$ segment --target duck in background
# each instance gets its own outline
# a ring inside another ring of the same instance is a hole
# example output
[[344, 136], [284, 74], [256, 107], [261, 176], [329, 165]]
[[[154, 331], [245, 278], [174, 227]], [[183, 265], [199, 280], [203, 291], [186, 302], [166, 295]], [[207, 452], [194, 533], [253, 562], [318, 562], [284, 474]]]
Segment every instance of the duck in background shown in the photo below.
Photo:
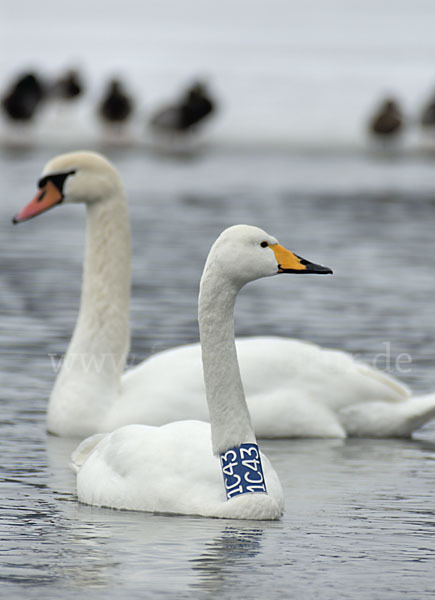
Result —
[[4, 118], [4, 127], [2, 140], [6, 145], [22, 147], [31, 147], [36, 141], [36, 126], [38, 123], [36, 118], [47, 96], [47, 92], [46, 87], [39, 75], [35, 72], [31, 71], [18, 76], [10, 85], [1, 99], [1, 106]]
[[213, 113], [216, 109], [216, 103], [211, 97], [204, 83], [198, 81], [186, 90], [179, 102], [161, 109], [151, 117], [150, 122], [151, 127], [158, 131], [177, 133], [185, 133], [191, 131]]
[[[179, 101], [158, 110], [149, 120], [149, 126], [154, 136], [157, 143], [162, 142], [172, 144], [173, 149], [183, 149], [186, 141], [192, 141], [191, 136], [199, 132], [202, 128], [205, 122], [216, 112], [217, 105], [205, 83], [201, 81], [196, 81], [193, 85], [189, 86], [184, 92]], [[181, 143], [181, 147], [176, 146]]]
[[30, 123], [34, 118], [37, 110], [46, 96], [46, 88], [38, 74], [34, 72], [29, 72], [21, 75], [14, 80], [1, 99], [1, 103], [3, 111], [7, 119], [15, 123]]
[[432, 149], [435, 148], [435, 95], [432, 96], [423, 108], [420, 118], [420, 125], [422, 129], [423, 134], [426, 140], [430, 145]]
[[97, 112], [104, 129], [106, 136], [106, 141], [113, 143], [122, 143], [128, 141], [127, 126], [133, 114], [134, 108], [134, 103], [132, 97], [126, 90], [120, 79], [116, 78], [112, 78], [107, 85], [102, 98], [97, 107]]
[[83, 81], [83, 79], [77, 69], [70, 69], [54, 81], [51, 87], [51, 95], [54, 97], [59, 99], [68, 104], [76, 101], [83, 95], [85, 87]]
[[80, 114], [82, 107], [80, 100], [84, 97], [85, 87], [83, 77], [77, 69], [69, 69], [52, 81], [50, 85], [49, 92], [50, 106], [52, 110], [45, 124], [47, 129], [52, 131], [59, 132], [61, 136], [61, 140], [68, 140], [79, 133], [83, 114]]
[[384, 149], [388, 145], [397, 140], [398, 135], [403, 129], [404, 121], [402, 112], [397, 101], [392, 98], [387, 98], [382, 103], [369, 122], [369, 131], [374, 137], [382, 142]]

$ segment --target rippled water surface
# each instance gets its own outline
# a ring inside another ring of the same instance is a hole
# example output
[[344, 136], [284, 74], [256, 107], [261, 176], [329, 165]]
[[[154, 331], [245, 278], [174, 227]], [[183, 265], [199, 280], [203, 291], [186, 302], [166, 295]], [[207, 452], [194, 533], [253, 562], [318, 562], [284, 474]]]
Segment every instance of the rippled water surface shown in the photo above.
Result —
[[[1, 588], [5, 597], [63, 599], [85, 593], [94, 598], [148, 597], [179, 598], [283, 598], [362, 599], [433, 598], [435, 594], [435, 423], [426, 425], [412, 440], [280, 441], [262, 443], [284, 485], [287, 512], [277, 523], [241, 522], [111, 511], [77, 504], [74, 477], [67, 465], [73, 442], [46, 436], [44, 426], [46, 402], [55, 377], [52, 359], [64, 352], [78, 312], [85, 218], [82, 206], [63, 206], [18, 227], [10, 226], [10, 217], [32, 198], [39, 172], [54, 150], [42, 148], [26, 151], [1, 151], [0, 247], [2, 260], [0, 305], [2, 322], [0, 366], [2, 497], [1, 524]], [[242, 221], [261, 226], [306, 258], [334, 268], [333, 278], [282, 277], [253, 283], [242, 292], [236, 311], [236, 328], [239, 335], [262, 333], [290, 335], [345, 349], [398, 376], [419, 393], [435, 390], [434, 361], [435, 334], [434, 289], [435, 170], [432, 157], [403, 155], [386, 157], [364, 153], [302, 154], [288, 151], [211, 148], [200, 156], [181, 159], [152, 155], [140, 150], [113, 150], [108, 153], [123, 174], [130, 202], [133, 225], [132, 345], [129, 363], [133, 365], [155, 351], [197, 339], [196, 304], [199, 276], [209, 247], [223, 227]], [[412, 361], [397, 361], [405, 352]]]

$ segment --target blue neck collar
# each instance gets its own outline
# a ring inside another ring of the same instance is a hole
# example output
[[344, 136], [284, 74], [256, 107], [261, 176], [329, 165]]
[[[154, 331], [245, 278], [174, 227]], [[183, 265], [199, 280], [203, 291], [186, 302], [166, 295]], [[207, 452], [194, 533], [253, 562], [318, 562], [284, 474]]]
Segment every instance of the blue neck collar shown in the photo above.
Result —
[[229, 449], [220, 455], [220, 459], [227, 499], [227, 501], [239, 495], [249, 493], [267, 493], [259, 449], [257, 443], [245, 443], [237, 447]]

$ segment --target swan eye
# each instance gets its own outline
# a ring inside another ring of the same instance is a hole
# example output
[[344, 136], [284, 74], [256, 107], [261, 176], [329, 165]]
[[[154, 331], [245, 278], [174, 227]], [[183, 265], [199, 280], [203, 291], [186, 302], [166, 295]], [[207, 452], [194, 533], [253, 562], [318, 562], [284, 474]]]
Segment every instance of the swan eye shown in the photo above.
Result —
[[38, 187], [41, 188], [46, 185], [48, 181], [51, 181], [60, 192], [62, 192], [64, 183], [68, 176], [76, 173], [75, 169], [71, 171], [51, 174], [45, 176], [38, 181]]
[[268, 242], [266, 241], [262, 241], [264, 242], [261, 242], [260, 246], [263, 248], [265, 248], [269, 246]]

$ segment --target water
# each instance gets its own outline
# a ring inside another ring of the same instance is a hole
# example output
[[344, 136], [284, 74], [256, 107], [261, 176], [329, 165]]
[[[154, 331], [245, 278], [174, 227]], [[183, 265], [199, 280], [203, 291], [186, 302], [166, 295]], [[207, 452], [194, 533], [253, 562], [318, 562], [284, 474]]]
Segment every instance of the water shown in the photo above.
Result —
[[[146, 597], [214, 598], [259, 597], [282, 598], [364, 598], [433, 597], [434, 524], [433, 473], [435, 454], [435, 422], [418, 431], [414, 440], [282, 441], [262, 443], [284, 484], [287, 511], [279, 523], [239, 522], [109, 511], [80, 505], [76, 502], [74, 477], [68, 468], [68, 456], [75, 442], [45, 436], [44, 423], [46, 401], [55, 376], [49, 354], [63, 353], [72, 330], [79, 301], [84, 222], [84, 207], [63, 206], [15, 228], [8, 218], [31, 197], [40, 168], [53, 152], [45, 148], [17, 154], [2, 150], [1, 254], [4, 265], [1, 276], [1, 450], [3, 467], [1, 529], [2, 553], [2, 589], [10, 598], [69, 598], [84, 590], [95, 598]], [[330, 265], [336, 274], [329, 278], [284, 277], [256, 282], [242, 292], [236, 311], [238, 334], [272, 333], [295, 336], [353, 352], [398, 376], [420, 393], [434, 390], [433, 357], [435, 326], [433, 303], [433, 248], [434, 177], [432, 165], [423, 158], [380, 158], [376, 155], [347, 156], [259, 152], [230, 153], [212, 149], [196, 159], [177, 160], [131, 150], [107, 152], [120, 168], [126, 183], [133, 218], [133, 276], [131, 365], [157, 350], [197, 339], [195, 308], [199, 277], [208, 248], [219, 231], [229, 224], [246, 221], [262, 226], [303, 256]], [[412, 363], [396, 362], [402, 352], [410, 355]], [[328, 174], [323, 183], [311, 173]]]
[[[264, 447], [273, 460], [286, 489], [287, 509], [284, 519], [277, 523], [223, 521], [186, 517], [171, 517], [104, 510], [78, 505], [71, 494], [72, 477], [52, 462], [47, 470], [46, 457], [33, 457], [33, 473], [16, 474], [6, 488], [7, 504], [4, 516], [9, 532], [9, 548], [3, 571], [3, 590], [7, 597], [51, 598], [72, 597], [85, 590], [94, 598], [143, 597], [212, 598], [261, 597], [282, 598], [361, 598], [434, 597], [433, 575], [433, 471], [434, 443], [354, 440], [345, 443], [338, 441], [306, 441], [267, 443]], [[57, 440], [50, 440], [49, 453], [58, 454]]]
[[[261, 442], [284, 484], [286, 515], [277, 523], [241, 522], [111, 511], [78, 504], [68, 459], [75, 442], [46, 436], [44, 418], [57, 359], [64, 352], [75, 322], [79, 301], [85, 218], [83, 207], [63, 206], [15, 228], [9, 218], [33, 196], [38, 175], [45, 161], [59, 152], [86, 146], [103, 151], [118, 165], [126, 184], [133, 220], [132, 345], [128, 363], [135, 364], [151, 353], [197, 339], [196, 306], [199, 277], [209, 247], [223, 227], [242, 221], [261, 226], [305, 258], [333, 267], [334, 277], [280, 277], [253, 283], [241, 293], [236, 310], [236, 333], [290, 335], [346, 350], [397, 376], [419, 394], [435, 390], [434, 252], [435, 174], [432, 154], [423, 151], [417, 129], [412, 124], [398, 148], [387, 153], [369, 147], [363, 131], [366, 116], [382, 93], [398, 93], [411, 121], [433, 86], [433, 3], [396, 1], [393, 15], [388, 4], [366, 1], [363, 9], [342, 0], [322, 2], [196, 2], [122, 3], [104, 2], [104, 13], [79, 0], [68, 17], [50, 0], [35, 4], [9, 3], [2, 18], [0, 70], [3, 82], [21, 67], [38, 66], [51, 76], [70, 63], [85, 65], [90, 94], [73, 116], [43, 113], [28, 149], [7, 147], [4, 128], [0, 128], [0, 253], [0, 430], [2, 509], [0, 513], [0, 592], [9, 599], [40, 598], [68, 600], [84, 593], [93, 598], [261, 598], [385, 600], [434, 598], [434, 522], [435, 422], [429, 423], [410, 440], [287, 440]], [[142, 137], [145, 115], [193, 75], [208, 74], [222, 106], [202, 152], [183, 158], [153, 153]], [[116, 70], [124, 74], [138, 100], [135, 143], [125, 148], [103, 147], [92, 116], [104, 78]]]

